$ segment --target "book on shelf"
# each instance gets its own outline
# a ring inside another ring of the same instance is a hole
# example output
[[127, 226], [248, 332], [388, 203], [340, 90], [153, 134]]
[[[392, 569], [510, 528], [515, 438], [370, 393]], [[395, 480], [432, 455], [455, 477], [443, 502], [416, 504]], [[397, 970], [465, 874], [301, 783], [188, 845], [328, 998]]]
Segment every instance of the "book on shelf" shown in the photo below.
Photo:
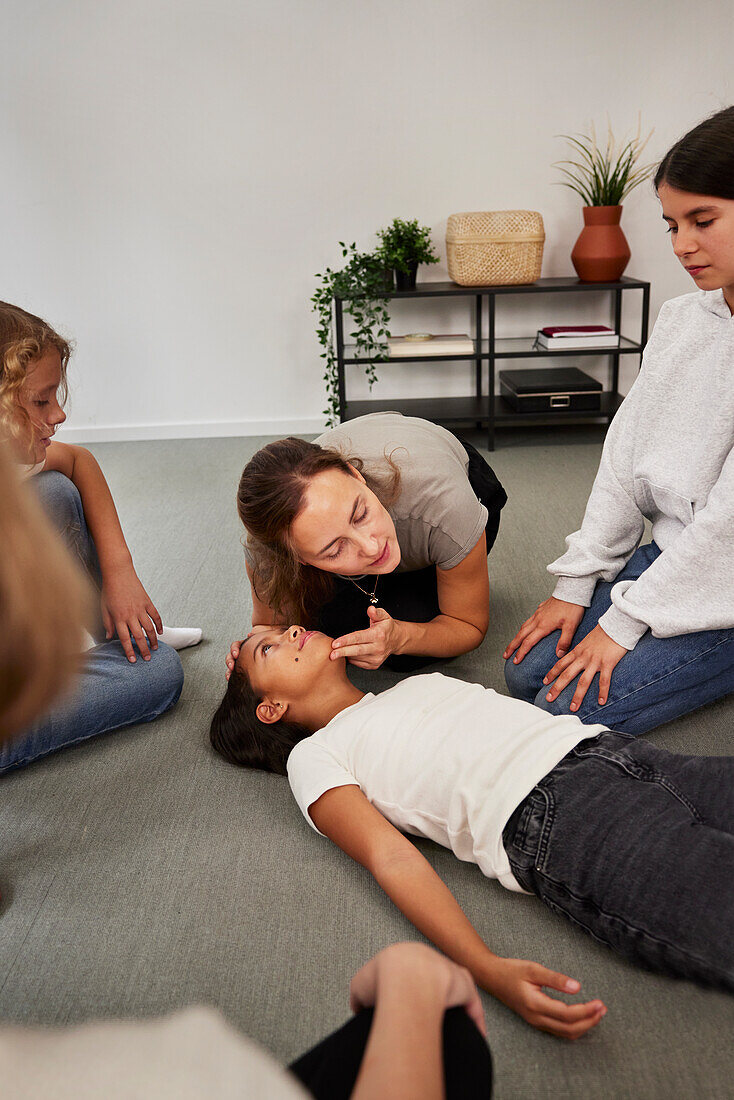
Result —
[[474, 354], [475, 350], [474, 342], [467, 334], [429, 334], [425, 333], [391, 337], [387, 341], [390, 357], [423, 357]]
[[619, 335], [612, 328], [602, 325], [578, 325], [576, 326], [547, 326], [538, 330], [535, 343], [538, 348], [545, 350], [578, 350], [619, 346]]

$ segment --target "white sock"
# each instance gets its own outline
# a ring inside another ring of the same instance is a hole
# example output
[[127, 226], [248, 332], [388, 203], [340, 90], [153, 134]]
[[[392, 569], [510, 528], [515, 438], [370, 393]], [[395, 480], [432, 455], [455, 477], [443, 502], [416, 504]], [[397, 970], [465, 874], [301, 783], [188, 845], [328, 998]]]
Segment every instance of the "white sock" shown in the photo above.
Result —
[[[196, 645], [202, 640], [202, 628], [175, 628], [163, 626], [163, 633], [157, 636], [160, 640], [175, 650], [179, 650]], [[80, 652], [86, 652], [100, 644], [87, 630], [82, 631], [82, 642]]]
[[179, 628], [164, 626], [162, 633], [158, 635], [158, 639], [177, 651], [191, 646], [197, 645], [202, 639], [202, 628]]

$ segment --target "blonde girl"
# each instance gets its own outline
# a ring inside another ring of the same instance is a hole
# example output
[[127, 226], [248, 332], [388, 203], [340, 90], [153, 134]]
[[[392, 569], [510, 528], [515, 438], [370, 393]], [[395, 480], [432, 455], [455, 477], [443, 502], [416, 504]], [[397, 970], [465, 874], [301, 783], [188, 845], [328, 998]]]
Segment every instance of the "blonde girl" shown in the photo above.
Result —
[[83, 448], [54, 441], [54, 434], [65, 419], [63, 408], [67, 394], [67, 368], [71, 350], [69, 343], [40, 318], [8, 303], [0, 303], [0, 432], [25, 475], [31, 478], [42, 507], [99, 590], [100, 621], [98, 634], [106, 639], [87, 653], [73, 694], [24, 735], [0, 746], [0, 772], [23, 765], [64, 746], [130, 723], [153, 719], [177, 702], [184, 676], [176, 652], [156, 637], [164, 629], [157, 609], [137, 575], [107, 482], [92, 454]]

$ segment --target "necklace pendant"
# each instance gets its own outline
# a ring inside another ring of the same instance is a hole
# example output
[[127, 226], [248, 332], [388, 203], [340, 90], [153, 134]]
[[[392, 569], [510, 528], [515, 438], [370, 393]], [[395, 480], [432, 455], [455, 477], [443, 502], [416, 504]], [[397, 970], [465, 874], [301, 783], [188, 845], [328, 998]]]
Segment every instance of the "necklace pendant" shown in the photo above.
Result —
[[379, 602], [377, 597], [373, 594], [370, 599], [370, 604], [374, 606], [377, 606]]

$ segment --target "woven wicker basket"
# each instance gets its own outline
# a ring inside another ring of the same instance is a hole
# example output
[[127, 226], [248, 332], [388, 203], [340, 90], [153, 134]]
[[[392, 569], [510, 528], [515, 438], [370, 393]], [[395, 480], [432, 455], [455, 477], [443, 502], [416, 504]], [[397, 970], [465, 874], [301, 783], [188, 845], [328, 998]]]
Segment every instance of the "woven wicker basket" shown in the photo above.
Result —
[[448, 217], [446, 239], [449, 277], [461, 286], [523, 284], [536, 282], [540, 275], [545, 234], [542, 217], [538, 212], [523, 210], [459, 213]]

